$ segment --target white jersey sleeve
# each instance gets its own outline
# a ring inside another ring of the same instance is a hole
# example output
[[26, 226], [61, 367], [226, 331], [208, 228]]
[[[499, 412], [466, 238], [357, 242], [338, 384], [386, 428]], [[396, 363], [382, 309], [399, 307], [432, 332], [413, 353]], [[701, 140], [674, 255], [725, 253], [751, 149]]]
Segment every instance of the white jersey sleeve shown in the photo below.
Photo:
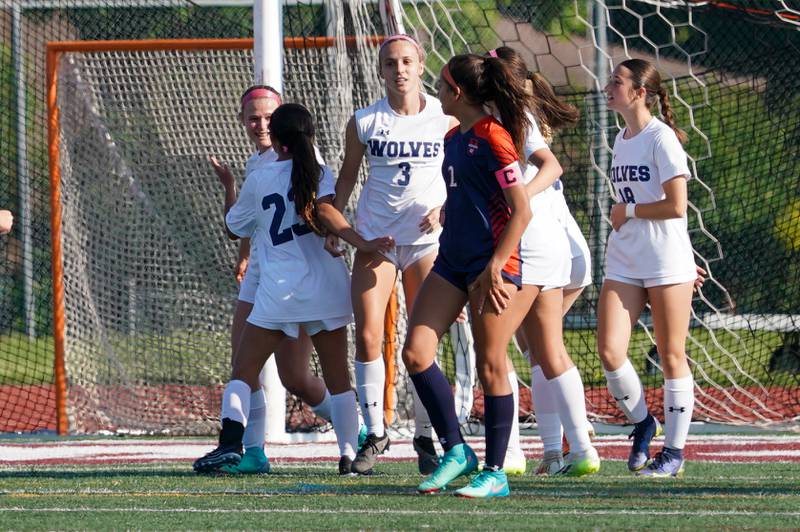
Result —
[[661, 129], [654, 139], [654, 157], [656, 166], [661, 184], [677, 176], [683, 176], [688, 179], [691, 175], [687, 161], [687, 156], [676, 134], [670, 129]]
[[256, 222], [256, 188], [256, 179], [245, 179], [245, 181], [236, 202], [227, 213], [226, 218], [226, 223], [230, 231], [241, 238], [249, 238], [252, 234], [255, 228]]

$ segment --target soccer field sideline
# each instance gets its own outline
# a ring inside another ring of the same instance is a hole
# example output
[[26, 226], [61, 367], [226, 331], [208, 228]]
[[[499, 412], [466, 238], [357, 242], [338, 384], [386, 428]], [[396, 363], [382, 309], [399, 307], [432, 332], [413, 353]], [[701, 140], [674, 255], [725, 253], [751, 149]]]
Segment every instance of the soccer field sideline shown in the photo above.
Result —
[[[97, 439], [33, 441], [0, 443], [0, 468], [5, 469], [43, 465], [89, 465], [160, 462], [190, 462], [213, 448], [213, 440], [177, 438], [164, 439], [140, 438]], [[725, 462], [748, 463], [781, 462], [800, 463], [800, 436], [790, 435], [691, 435], [685, 451], [687, 460], [701, 462]], [[338, 460], [338, 448], [334, 442], [267, 444], [267, 453], [274, 465], [334, 461]], [[594, 442], [603, 460], [625, 460], [629, 450], [629, 439], [623, 435], [598, 436]], [[411, 461], [417, 459], [410, 440], [406, 438], [393, 441], [390, 450], [381, 461], [394, 462]], [[538, 437], [524, 436], [522, 446], [529, 460], [541, 457], [542, 445]], [[483, 438], [471, 437], [466, 440], [480, 455], [484, 449]], [[656, 439], [655, 450], [660, 446]]]

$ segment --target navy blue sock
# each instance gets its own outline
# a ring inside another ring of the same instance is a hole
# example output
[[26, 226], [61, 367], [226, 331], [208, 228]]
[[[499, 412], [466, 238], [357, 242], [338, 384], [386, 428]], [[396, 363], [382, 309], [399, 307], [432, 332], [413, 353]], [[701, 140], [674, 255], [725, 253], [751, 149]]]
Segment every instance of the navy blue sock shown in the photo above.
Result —
[[435, 362], [430, 367], [423, 371], [410, 377], [419, 397], [427, 412], [438, 437], [441, 445], [445, 452], [464, 442], [456, 414], [453, 393], [450, 384]]
[[514, 411], [513, 394], [503, 396], [484, 396], [486, 439], [486, 452], [485, 459], [486, 469], [502, 469], [512, 426]]

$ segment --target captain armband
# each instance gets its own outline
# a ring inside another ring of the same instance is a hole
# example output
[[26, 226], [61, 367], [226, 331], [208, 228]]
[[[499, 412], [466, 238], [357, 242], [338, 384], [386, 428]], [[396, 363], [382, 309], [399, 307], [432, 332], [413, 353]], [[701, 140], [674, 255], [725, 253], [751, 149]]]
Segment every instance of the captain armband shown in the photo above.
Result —
[[495, 176], [499, 184], [503, 189], [523, 184], [522, 177], [523, 179], [523, 173], [518, 161], [514, 161], [514, 162], [495, 172]]

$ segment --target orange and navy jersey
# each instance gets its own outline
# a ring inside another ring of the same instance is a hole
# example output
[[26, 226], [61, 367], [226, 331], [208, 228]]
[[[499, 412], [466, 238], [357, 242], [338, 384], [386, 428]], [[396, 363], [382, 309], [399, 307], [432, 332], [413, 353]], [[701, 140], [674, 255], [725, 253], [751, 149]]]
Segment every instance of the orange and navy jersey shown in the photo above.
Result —
[[[465, 133], [457, 127], [446, 133], [444, 145], [443, 175], [447, 190], [447, 200], [445, 204], [445, 224], [440, 240], [440, 255], [444, 255], [449, 264], [465, 272], [480, 272], [485, 268], [492, 256], [500, 237], [510, 218], [511, 212], [495, 173], [518, 160], [518, 156], [511, 136], [496, 119], [488, 115]], [[512, 281], [521, 276], [521, 263], [518, 243], [503, 270]]]

